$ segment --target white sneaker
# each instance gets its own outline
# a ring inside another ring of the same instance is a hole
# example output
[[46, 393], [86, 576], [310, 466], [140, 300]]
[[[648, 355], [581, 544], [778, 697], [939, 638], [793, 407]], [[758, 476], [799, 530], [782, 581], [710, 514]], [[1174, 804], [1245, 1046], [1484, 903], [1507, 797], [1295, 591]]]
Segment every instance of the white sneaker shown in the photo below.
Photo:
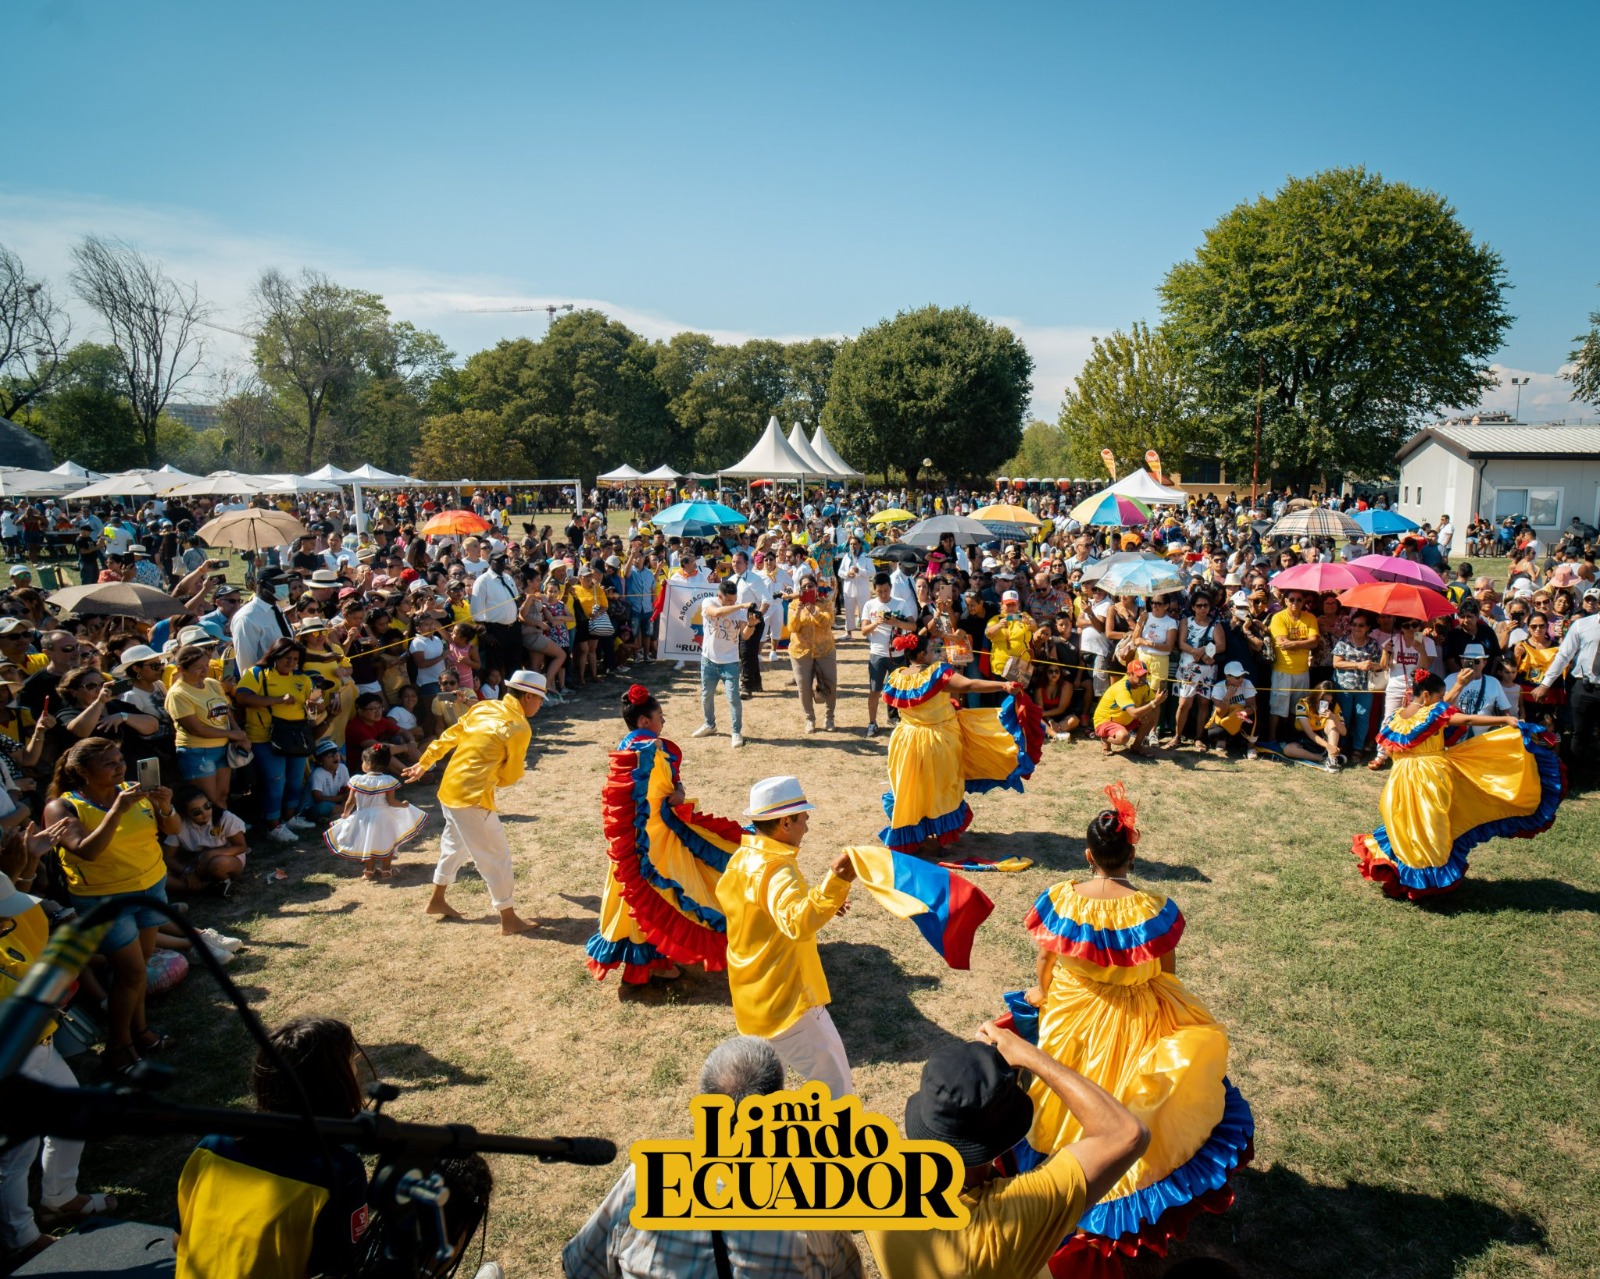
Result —
[[814, 734], [817, 730], [817, 726], [814, 720], [807, 720], [803, 731], [808, 734]]
[[1248, 760], [1252, 761], [1258, 759], [1258, 753], [1255, 747], [1251, 747], [1247, 749], [1245, 757]]
[[288, 820], [286, 824], [290, 827], [296, 830], [310, 830], [317, 829], [317, 823], [301, 815], [297, 815]]
[[209, 946], [232, 953], [241, 949], [244, 943], [239, 939], [227, 936], [210, 927], [200, 929], [200, 935]]
[[704, 723], [691, 733], [691, 737], [696, 738], [703, 738], [717, 734], [714, 726]]
[[285, 825], [280, 824], [271, 828], [267, 833], [267, 838], [282, 844], [296, 843], [299, 837]]
[[491, 1261], [483, 1264], [475, 1274], [474, 1279], [504, 1279], [505, 1272], [498, 1262]]
[[675, 663], [674, 668], [675, 671], [682, 671], [685, 667], [685, 662], [680, 660]]
[[217, 960], [220, 965], [225, 966], [232, 962], [237, 957], [235, 953], [204, 940], [202, 944], [209, 953]]
[[731, 743], [732, 748], [740, 748], [745, 744], [744, 739], [739, 733], [732, 734]]

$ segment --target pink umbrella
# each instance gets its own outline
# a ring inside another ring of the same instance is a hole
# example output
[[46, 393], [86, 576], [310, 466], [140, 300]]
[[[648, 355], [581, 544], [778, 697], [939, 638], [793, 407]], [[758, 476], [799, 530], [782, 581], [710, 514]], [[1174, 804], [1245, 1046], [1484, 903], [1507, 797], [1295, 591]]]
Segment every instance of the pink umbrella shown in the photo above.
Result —
[[1305, 590], [1315, 592], [1337, 592], [1377, 580], [1374, 575], [1365, 569], [1342, 563], [1309, 563], [1295, 565], [1278, 573], [1270, 579], [1272, 587], [1280, 592], [1289, 589]]
[[1446, 583], [1440, 574], [1425, 565], [1393, 556], [1375, 555], [1368, 554], [1349, 561], [1350, 566], [1366, 569], [1379, 581], [1395, 582], [1419, 585], [1442, 591], [1446, 589]]

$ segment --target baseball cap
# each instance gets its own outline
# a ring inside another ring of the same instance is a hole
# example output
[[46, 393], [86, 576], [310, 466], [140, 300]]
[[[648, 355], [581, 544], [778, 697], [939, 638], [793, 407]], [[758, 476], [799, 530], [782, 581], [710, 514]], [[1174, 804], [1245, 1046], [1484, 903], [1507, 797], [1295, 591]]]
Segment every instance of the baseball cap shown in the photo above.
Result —
[[9, 575], [14, 578], [21, 576], [27, 576], [31, 575], [32, 570], [29, 566], [20, 564], [10, 566]]
[[1020, 596], [1018, 592], [1014, 590], [1007, 590], [1001, 595], [1002, 602], [1020, 602]]
[[1127, 675], [1136, 678], [1140, 678], [1145, 677], [1148, 673], [1146, 665], [1143, 661], [1136, 659], [1128, 663], [1127, 668]]
[[1242, 678], [1245, 674], [1245, 670], [1242, 664], [1236, 661], [1226, 663], [1223, 672], [1225, 676], [1229, 677]]

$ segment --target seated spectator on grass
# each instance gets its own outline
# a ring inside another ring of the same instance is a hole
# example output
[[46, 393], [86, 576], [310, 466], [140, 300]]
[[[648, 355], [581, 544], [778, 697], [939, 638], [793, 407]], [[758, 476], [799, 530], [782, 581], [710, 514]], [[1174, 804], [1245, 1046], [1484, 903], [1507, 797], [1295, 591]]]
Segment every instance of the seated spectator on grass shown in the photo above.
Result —
[[441, 732], [452, 725], [478, 701], [476, 693], [472, 688], [458, 682], [457, 676], [447, 671], [441, 675], [439, 695], [433, 700], [432, 711], [436, 728]]
[[387, 718], [395, 724], [398, 731], [396, 744], [406, 744], [417, 745], [421, 743], [423, 735], [417, 712], [420, 700], [419, 690], [415, 685], [406, 684], [399, 689], [395, 704], [388, 708]]
[[220, 884], [224, 897], [244, 872], [247, 861], [244, 821], [225, 809], [218, 809], [198, 786], [186, 784], [178, 792], [174, 803], [182, 819], [177, 834], [164, 838], [168, 889], [183, 893], [197, 893]]
[[[777, 1279], [854, 1279], [863, 1273], [860, 1257], [848, 1233], [817, 1230], [720, 1231], [726, 1254], [726, 1268], [717, 1258], [711, 1230], [655, 1232], [634, 1229], [629, 1220], [636, 1198], [635, 1173], [629, 1166], [581, 1230], [567, 1243], [562, 1253], [562, 1267], [567, 1279], [616, 1279], [620, 1276], [715, 1276], [721, 1273]], [[784, 1065], [768, 1042], [751, 1036], [737, 1036], [719, 1044], [708, 1056], [701, 1071], [700, 1092], [728, 1095], [736, 1104], [745, 1097], [781, 1091], [785, 1085]]]
[[349, 794], [350, 773], [342, 758], [338, 744], [328, 739], [323, 739], [316, 745], [309, 783], [311, 799], [307, 814], [317, 823], [328, 823], [342, 809]]
[[1321, 681], [1295, 703], [1294, 724], [1296, 736], [1283, 744], [1283, 752], [1288, 758], [1308, 762], [1321, 762], [1327, 772], [1337, 772], [1345, 761], [1340, 749], [1348, 730], [1339, 709], [1331, 682]]
[[377, 740], [391, 745], [395, 759], [410, 764], [420, 758], [421, 750], [400, 740], [400, 729], [394, 720], [385, 715], [383, 697], [376, 693], [364, 693], [357, 698], [355, 713], [346, 728], [346, 752], [349, 757], [358, 758], [365, 747]]

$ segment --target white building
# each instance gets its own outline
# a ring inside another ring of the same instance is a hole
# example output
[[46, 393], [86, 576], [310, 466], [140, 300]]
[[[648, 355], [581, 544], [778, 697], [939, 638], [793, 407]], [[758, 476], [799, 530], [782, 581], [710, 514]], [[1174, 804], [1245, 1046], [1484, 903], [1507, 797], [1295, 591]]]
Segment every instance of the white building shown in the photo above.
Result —
[[1469, 424], [1450, 422], [1429, 427], [1412, 436], [1398, 451], [1398, 512], [1420, 523], [1438, 524], [1441, 514], [1448, 514], [1460, 534], [1475, 514], [1497, 522], [1507, 515], [1523, 517], [1542, 535], [1565, 527], [1574, 517], [1600, 527], [1600, 426], [1530, 425], [1517, 423]]

